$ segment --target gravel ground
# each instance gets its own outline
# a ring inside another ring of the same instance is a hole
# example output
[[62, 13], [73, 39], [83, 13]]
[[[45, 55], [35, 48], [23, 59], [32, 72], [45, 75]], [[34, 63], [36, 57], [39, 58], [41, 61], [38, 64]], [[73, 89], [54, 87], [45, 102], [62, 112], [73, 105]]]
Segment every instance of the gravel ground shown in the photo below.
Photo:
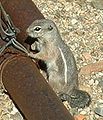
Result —
[[[103, 5], [103, 1], [101, 0], [33, 0], [41, 12], [45, 17], [46, 18], [53, 20], [56, 24], [57, 25], [61, 35], [66, 44], [70, 47], [75, 57], [77, 64], [78, 70], [80, 71], [84, 66], [102, 61], [103, 61], [103, 9], [102, 11]], [[87, 91], [91, 96], [92, 97], [92, 101], [89, 107], [82, 109], [76, 110], [78, 109], [71, 109], [68, 103], [66, 102], [64, 103], [65, 105], [70, 111], [73, 115], [78, 115], [80, 114], [84, 116], [86, 120], [103, 120], [103, 117], [100, 116], [96, 114], [95, 113], [94, 111], [98, 104], [103, 103], [103, 71], [102, 72], [98, 70], [95, 72], [90, 73], [92, 74], [86, 74], [86, 72], [79, 74], [79, 78], [80, 88]], [[22, 120], [23, 118], [17, 110], [8, 96], [1, 92], [0, 93], [0, 120]], [[103, 66], [102, 69], [103, 70]]]

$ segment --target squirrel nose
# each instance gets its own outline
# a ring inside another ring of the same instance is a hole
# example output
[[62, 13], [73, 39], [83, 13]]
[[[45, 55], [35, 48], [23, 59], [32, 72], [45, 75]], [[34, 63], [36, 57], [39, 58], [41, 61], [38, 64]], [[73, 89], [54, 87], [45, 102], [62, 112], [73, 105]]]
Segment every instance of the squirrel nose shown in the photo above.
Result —
[[30, 28], [27, 28], [26, 32], [29, 33], [34, 31]]
[[29, 28], [27, 28], [26, 32], [29, 33]]

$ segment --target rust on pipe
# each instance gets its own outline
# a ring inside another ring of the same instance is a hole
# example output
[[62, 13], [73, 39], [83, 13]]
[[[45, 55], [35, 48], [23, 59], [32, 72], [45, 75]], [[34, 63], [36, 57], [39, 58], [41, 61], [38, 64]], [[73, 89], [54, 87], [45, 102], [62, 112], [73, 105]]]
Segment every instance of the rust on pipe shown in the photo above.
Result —
[[5, 86], [5, 87], [9, 92], [12, 97], [13, 101], [19, 106], [20, 112], [21, 110], [24, 114], [27, 120], [73, 120], [73, 119], [62, 103], [58, 98], [52, 89], [48, 84], [44, 78], [42, 76], [32, 60], [29, 58], [19, 55], [18, 56], [14, 56], [5, 62], [6, 65], [7, 66], [2, 69], [2, 80]]
[[[11, 49], [15, 51], [13, 53], [6, 52], [2, 57], [0, 55], [0, 65], [1, 63], [0, 70], [0, 76], [5, 87], [7, 91], [10, 95], [12, 99], [26, 119], [29, 120], [74, 120], [73, 118], [65, 107], [48, 84], [46, 81], [39, 72], [39, 71], [33, 61], [29, 58], [18, 52], [20, 51], [16, 51], [11, 47]], [[20, 33], [17, 38], [20, 42], [24, 44], [24, 42], [27, 36], [25, 32], [28, 26], [35, 20], [44, 18], [43, 16], [31, 0], [0, 0], [0, 1], [5, 9], [8, 13], [13, 21], [16, 27], [20, 29]], [[1, 46], [2, 42], [0, 39], [0, 44]]]

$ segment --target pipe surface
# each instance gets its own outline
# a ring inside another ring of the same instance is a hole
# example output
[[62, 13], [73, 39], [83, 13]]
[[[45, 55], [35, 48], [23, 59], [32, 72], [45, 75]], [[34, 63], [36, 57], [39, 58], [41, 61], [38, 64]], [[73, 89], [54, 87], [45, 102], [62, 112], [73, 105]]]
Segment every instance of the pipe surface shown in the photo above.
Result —
[[[14, 47], [9, 48], [13, 50], [11, 53], [6, 51], [1, 57], [0, 55], [0, 64], [1, 62], [0, 69], [0, 76], [3, 83], [7, 91], [18, 108], [25, 117], [28, 120], [74, 120], [73, 118], [56, 95], [52, 89], [48, 84], [44, 78], [43, 78], [35, 64], [32, 60], [23, 54], [19, 53], [19, 51], [15, 51]], [[27, 36], [25, 32], [28, 26], [35, 20], [44, 18], [37, 8], [33, 3], [31, 0], [0, 0], [0, 1], [7, 12], [10, 16], [14, 23], [17, 28], [19, 28], [21, 32], [19, 33], [17, 37], [18, 41], [19, 41], [24, 44], [24, 42]], [[0, 45], [2, 44], [2, 40], [0, 40]]]
[[5, 64], [4, 67], [2, 70], [2, 80], [5, 87], [9, 93], [11, 97], [16, 104], [24, 115], [27, 120], [73, 120], [72, 117], [64, 106], [60, 99], [58, 98], [52, 89], [40, 73], [39, 71], [32, 60], [24, 56], [18, 55], [17, 56], [13, 56], [3, 64]]

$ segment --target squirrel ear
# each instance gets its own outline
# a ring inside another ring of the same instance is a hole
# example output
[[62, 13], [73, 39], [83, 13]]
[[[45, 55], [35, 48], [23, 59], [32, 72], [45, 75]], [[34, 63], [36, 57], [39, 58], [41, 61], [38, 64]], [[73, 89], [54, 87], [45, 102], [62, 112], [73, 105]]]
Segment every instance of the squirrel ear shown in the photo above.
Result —
[[50, 29], [50, 31], [54, 28], [50, 25], [48, 28], [49, 31]]

